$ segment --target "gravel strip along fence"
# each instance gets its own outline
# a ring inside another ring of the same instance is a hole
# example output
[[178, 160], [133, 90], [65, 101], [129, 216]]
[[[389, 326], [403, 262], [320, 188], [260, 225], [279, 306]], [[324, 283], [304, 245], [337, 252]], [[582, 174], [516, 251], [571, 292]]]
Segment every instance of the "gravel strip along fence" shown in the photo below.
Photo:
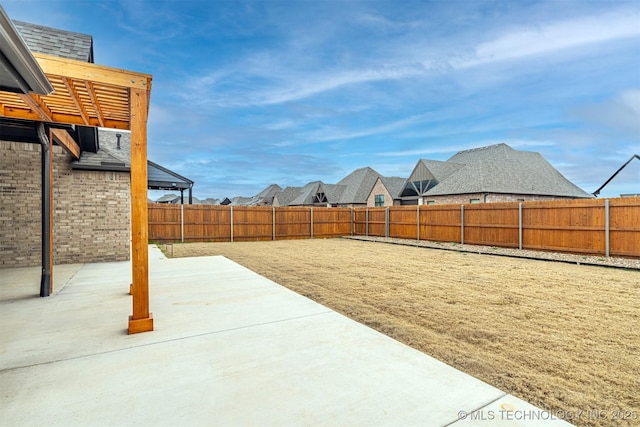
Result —
[[506, 248], [491, 246], [470, 245], [451, 242], [440, 242], [406, 239], [378, 237], [358, 236], [344, 236], [349, 239], [394, 244], [437, 249], [464, 252], [521, 258], [562, 262], [580, 265], [592, 265], [636, 270], [640, 270], [640, 260], [615, 257], [594, 256], [554, 252], [547, 252]]

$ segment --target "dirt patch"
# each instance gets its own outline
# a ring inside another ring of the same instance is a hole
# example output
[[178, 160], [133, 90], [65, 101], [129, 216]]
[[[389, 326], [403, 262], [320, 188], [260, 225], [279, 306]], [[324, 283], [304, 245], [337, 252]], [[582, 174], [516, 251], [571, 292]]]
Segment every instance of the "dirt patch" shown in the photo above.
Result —
[[578, 425], [638, 425], [640, 417], [640, 275], [638, 271], [504, 257], [341, 239], [232, 243], [194, 243], [173, 245], [174, 256], [223, 255], [274, 281], [531, 403], [553, 412]]

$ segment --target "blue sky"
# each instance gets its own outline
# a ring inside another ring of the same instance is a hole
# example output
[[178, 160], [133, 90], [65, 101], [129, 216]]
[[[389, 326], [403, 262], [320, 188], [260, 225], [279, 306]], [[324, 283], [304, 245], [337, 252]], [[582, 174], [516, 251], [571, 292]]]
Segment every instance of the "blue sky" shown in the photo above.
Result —
[[[459, 150], [504, 142], [517, 149], [540, 152], [554, 167], [587, 192], [593, 192], [629, 158], [640, 151], [640, 0], [628, 1], [375, 1], [56, 1], [4, 0], [2, 4], [11, 18], [93, 35], [95, 63], [153, 74], [153, 86], [149, 122], [148, 158], [195, 181], [194, 194], [199, 197], [253, 196], [269, 184], [302, 185], [315, 179], [333, 184], [358, 167], [370, 166], [384, 175], [407, 177], [420, 158], [446, 160]], [[640, 193], [640, 161], [634, 160], [600, 195], [610, 197], [625, 193]]]

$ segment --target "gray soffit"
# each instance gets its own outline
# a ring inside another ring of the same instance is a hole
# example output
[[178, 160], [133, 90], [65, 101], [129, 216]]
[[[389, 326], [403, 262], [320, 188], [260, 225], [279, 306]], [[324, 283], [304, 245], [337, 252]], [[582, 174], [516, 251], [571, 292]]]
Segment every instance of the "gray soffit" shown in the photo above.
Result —
[[54, 89], [15, 27], [0, 5], [0, 90], [5, 91], [24, 94], [33, 93], [44, 95], [52, 93]]

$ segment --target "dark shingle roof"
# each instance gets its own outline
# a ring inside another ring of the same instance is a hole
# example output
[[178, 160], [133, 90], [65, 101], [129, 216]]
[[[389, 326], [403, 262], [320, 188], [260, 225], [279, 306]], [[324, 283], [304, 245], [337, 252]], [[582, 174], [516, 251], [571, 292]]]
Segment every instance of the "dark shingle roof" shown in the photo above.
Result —
[[367, 202], [367, 199], [376, 181], [381, 175], [370, 167], [365, 167], [363, 168], [357, 169], [337, 183], [337, 185], [343, 185], [345, 188], [340, 198], [339, 203], [346, 204], [363, 204]]
[[297, 198], [301, 191], [302, 187], [295, 187], [289, 186], [277, 193], [274, 197], [274, 203], [277, 198], [277, 204], [280, 206], [286, 206], [290, 205], [291, 201]]
[[[130, 171], [130, 132], [99, 129], [98, 132], [99, 148], [96, 153], [88, 151], [82, 151], [79, 160], [74, 160], [71, 165], [75, 169], [101, 170]], [[117, 149], [117, 141], [116, 134], [121, 134], [120, 149]]]
[[[148, 166], [148, 185], [150, 189], [188, 189], [192, 187], [195, 182], [170, 170], [160, 165], [148, 160], [147, 162]], [[192, 197], [192, 203], [194, 203]]]
[[453, 156], [446, 162], [453, 165], [453, 172], [443, 178], [424, 195], [428, 196], [475, 193], [496, 193], [542, 195], [581, 198], [587, 198], [591, 196], [569, 181], [543, 158], [539, 153], [515, 150], [506, 144], [498, 144], [490, 146], [462, 151]]
[[90, 35], [62, 30], [29, 23], [18, 21], [13, 21], [16, 28], [27, 45], [32, 52], [45, 54], [87, 62], [93, 63], [94, 59], [93, 54], [93, 39]]
[[387, 190], [394, 199], [398, 197], [402, 191], [404, 187], [406, 180], [405, 178], [397, 177], [382, 177], [381, 175], [380, 179]]
[[308, 183], [300, 189], [296, 197], [287, 204], [293, 206], [304, 205], [310, 205], [314, 203], [314, 199], [322, 182], [320, 181], [314, 181], [309, 183]]

